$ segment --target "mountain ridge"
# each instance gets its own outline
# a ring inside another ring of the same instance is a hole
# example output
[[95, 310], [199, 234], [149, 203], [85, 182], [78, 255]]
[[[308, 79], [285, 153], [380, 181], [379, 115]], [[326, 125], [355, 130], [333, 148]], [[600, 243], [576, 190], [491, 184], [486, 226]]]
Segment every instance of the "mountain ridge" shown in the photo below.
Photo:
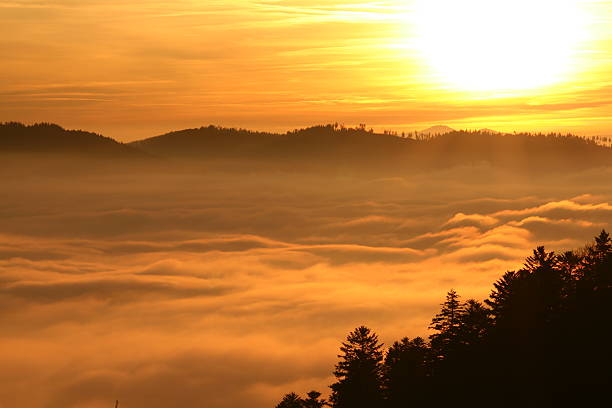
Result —
[[352, 172], [400, 173], [405, 171], [438, 169], [459, 166], [487, 164], [512, 170], [565, 171], [612, 165], [612, 149], [575, 136], [554, 134], [521, 134], [493, 133], [487, 129], [479, 131], [453, 131], [417, 140], [386, 133], [376, 133], [363, 127], [351, 128], [335, 125], [320, 125], [282, 133], [261, 132], [212, 126], [180, 130], [124, 144], [98, 134], [82, 131], [71, 131], [52, 124], [25, 125], [13, 122], [0, 125], [0, 152], [69, 153], [89, 157], [124, 158], [147, 157], [186, 163], [212, 166], [221, 163], [243, 167], [312, 170], [342, 169]]
[[455, 132], [456, 130], [448, 126], [444, 125], [435, 125], [425, 129], [417, 132], [417, 134], [421, 135], [432, 136], [436, 136], [448, 133]]
[[108, 137], [96, 133], [79, 130], [68, 130], [56, 124], [48, 123], [39, 123], [28, 125], [17, 122], [0, 123], [0, 151], [6, 153], [43, 153], [47, 154], [62, 153], [76, 154], [86, 156], [125, 158], [145, 157], [142, 151]]

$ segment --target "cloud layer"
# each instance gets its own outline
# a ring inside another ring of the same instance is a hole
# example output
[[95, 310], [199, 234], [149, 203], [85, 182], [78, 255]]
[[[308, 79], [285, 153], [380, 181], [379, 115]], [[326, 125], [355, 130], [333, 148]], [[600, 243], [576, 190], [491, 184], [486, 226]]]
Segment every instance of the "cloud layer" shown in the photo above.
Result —
[[481, 167], [430, 174], [381, 179], [263, 174], [236, 175], [168, 173], [99, 174], [92, 172], [69, 178], [55, 175], [12, 177], [14, 169], [4, 171], [6, 197], [0, 207], [0, 323], [3, 329], [0, 338], [0, 406], [93, 408], [109, 406], [117, 398], [127, 407], [150, 408], [171, 406], [270, 407], [286, 391], [304, 392], [314, 387], [326, 393], [340, 340], [355, 326], [366, 323], [379, 333], [387, 344], [403, 336], [427, 335], [427, 325], [447, 289], [455, 288], [465, 297], [486, 298], [491, 284], [506, 270], [516, 268], [538, 243], [557, 250], [578, 247], [612, 221], [611, 195], [604, 187], [611, 174], [606, 170], [529, 181]]

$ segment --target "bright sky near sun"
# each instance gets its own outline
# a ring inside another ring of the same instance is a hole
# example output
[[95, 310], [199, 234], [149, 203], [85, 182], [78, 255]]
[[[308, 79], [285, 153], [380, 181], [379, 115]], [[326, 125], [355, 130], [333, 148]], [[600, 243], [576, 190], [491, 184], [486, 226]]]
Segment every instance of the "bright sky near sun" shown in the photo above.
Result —
[[318, 123], [339, 122], [351, 125], [363, 122], [377, 129], [412, 130], [439, 123], [461, 128], [490, 128], [506, 131], [518, 130], [571, 131], [583, 134], [612, 134], [612, 1], [520, 0], [396, 0], [361, 2], [357, 0], [176, 0], [171, 2], [151, 0], [118, 1], [114, 0], [0, 0], [0, 96], [0, 121], [50, 122], [97, 131], [119, 139], [128, 140], [181, 128], [212, 124], [279, 131]]

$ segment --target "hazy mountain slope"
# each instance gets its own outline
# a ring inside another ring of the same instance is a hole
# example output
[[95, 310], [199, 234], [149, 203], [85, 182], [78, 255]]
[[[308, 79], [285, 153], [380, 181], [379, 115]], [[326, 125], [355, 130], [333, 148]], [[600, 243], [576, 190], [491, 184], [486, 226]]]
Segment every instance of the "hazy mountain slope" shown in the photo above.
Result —
[[148, 162], [166, 166], [194, 164], [238, 170], [261, 168], [276, 170], [319, 171], [335, 171], [392, 175], [400, 175], [407, 171], [421, 171], [487, 164], [514, 171], [567, 171], [612, 165], [612, 149], [572, 136], [515, 134], [497, 134], [479, 131], [475, 132], [455, 131], [423, 140], [419, 140], [369, 132], [363, 129], [343, 128], [331, 125], [311, 127], [281, 134], [222, 128], [212, 126], [178, 131], [126, 144], [119, 143], [112, 139], [84, 131], [70, 131], [53, 124], [40, 124], [29, 126], [17, 123], [0, 124], [0, 153], [34, 154], [60, 158], [64, 161], [77, 163], [100, 157], [105, 163], [122, 157], [124, 163], [137, 163], [139, 158], [158, 158]]
[[332, 163], [346, 165], [352, 164], [366, 166], [384, 163], [395, 164], [408, 157], [416, 141], [389, 135], [376, 134], [360, 129], [339, 129], [330, 125], [312, 127], [282, 134], [275, 134], [233, 129], [226, 129], [211, 126], [175, 132], [131, 143], [132, 146], [139, 148], [150, 154], [162, 157], [207, 160], [272, 161], [279, 163], [298, 163], [311, 165]]
[[612, 165], [612, 149], [600, 146], [592, 142], [573, 136], [514, 134], [493, 134], [485, 132], [452, 132], [419, 144], [415, 158], [415, 164], [422, 166], [434, 165], [440, 167], [486, 163], [499, 167], [522, 170], [553, 170], [560, 171]]
[[139, 150], [106, 137], [94, 133], [77, 130], [67, 130], [55, 124], [42, 124], [26, 125], [19, 123], [2, 123], [0, 127], [0, 153], [35, 153], [56, 154], [60, 153], [77, 154], [81, 156], [88, 156], [122, 158], [132, 158], [147, 156]]
[[195, 129], [187, 129], [173, 132], [133, 142], [130, 145], [156, 156], [182, 158], [194, 158], [199, 159], [217, 157], [233, 157], [237, 155], [247, 154], [259, 150], [266, 150], [268, 146], [278, 141], [281, 136], [277, 134], [208, 126]]
[[212, 127], [179, 131], [135, 142], [130, 144], [156, 156], [205, 161], [220, 161], [257, 162], [277, 165], [337, 167], [388, 172], [407, 170], [425, 170], [487, 163], [494, 166], [516, 170], [551, 170], [560, 171], [612, 165], [612, 150], [574, 136], [515, 134], [497, 134], [487, 131], [468, 132], [456, 131], [439, 135], [427, 140], [416, 140], [389, 135], [372, 133], [361, 129], [340, 129], [330, 125], [312, 127], [282, 134], [262, 133]]
[[436, 125], [423, 130], [417, 132], [419, 135], [434, 136], [440, 135], [452, 132], [455, 132], [455, 129], [445, 125]]

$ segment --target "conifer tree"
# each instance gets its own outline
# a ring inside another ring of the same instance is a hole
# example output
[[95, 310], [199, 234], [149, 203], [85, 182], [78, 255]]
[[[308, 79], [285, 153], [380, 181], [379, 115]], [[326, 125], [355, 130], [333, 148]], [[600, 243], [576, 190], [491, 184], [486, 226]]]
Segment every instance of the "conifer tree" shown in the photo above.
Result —
[[473, 299], [469, 299], [462, 307], [462, 311], [459, 318], [460, 322], [459, 329], [459, 340], [462, 345], [469, 347], [473, 347], [482, 342], [491, 326], [491, 320], [489, 316], [490, 312], [479, 302]]
[[277, 408], [303, 408], [303, 401], [297, 394], [293, 393], [290, 393], [285, 395], [281, 401], [276, 407]]
[[526, 258], [524, 269], [531, 273], [536, 272], [539, 270], [551, 270], [555, 268], [557, 264], [557, 258], [554, 252], [546, 252], [544, 246], [539, 246], [534, 250], [532, 255]]
[[602, 258], [608, 255], [612, 252], [612, 241], [609, 234], [603, 229], [600, 234], [595, 238], [595, 244], [594, 249]]
[[445, 302], [441, 304], [441, 311], [432, 320], [430, 327], [438, 332], [430, 336], [431, 343], [435, 358], [442, 360], [448, 357], [455, 349], [459, 339], [461, 322], [460, 318], [463, 311], [463, 306], [459, 300], [460, 297], [455, 290], [451, 289], [447, 294]]
[[511, 306], [514, 289], [523, 277], [524, 273], [513, 271], [507, 271], [498, 281], [493, 284], [494, 288], [491, 293], [488, 300], [487, 298], [484, 302], [489, 308], [496, 324], [506, 315], [506, 312]]
[[384, 366], [384, 386], [387, 408], [404, 407], [414, 404], [420, 404], [426, 401], [430, 397], [427, 391], [429, 376], [429, 346], [422, 338], [417, 337], [412, 340], [405, 338], [394, 343], [389, 349], [385, 357]]
[[378, 336], [365, 326], [361, 326], [349, 334], [346, 341], [342, 344], [341, 349], [340, 359], [335, 368], [334, 374], [338, 381], [330, 386], [332, 390], [331, 401], [333, 408], [371, 408], [381, 406], [383, 400], [382, 395], [382, 363], [383, 359], [382, 344], [378, 341]]
[[306, 408], [320, 408], [325, 407], [326, 403], [325, 399], [321, 399], [321, 393], [320, 393], [316, 391], [311, 391], [307, 393], [307, 398], [303, 400], [303, 407]]

